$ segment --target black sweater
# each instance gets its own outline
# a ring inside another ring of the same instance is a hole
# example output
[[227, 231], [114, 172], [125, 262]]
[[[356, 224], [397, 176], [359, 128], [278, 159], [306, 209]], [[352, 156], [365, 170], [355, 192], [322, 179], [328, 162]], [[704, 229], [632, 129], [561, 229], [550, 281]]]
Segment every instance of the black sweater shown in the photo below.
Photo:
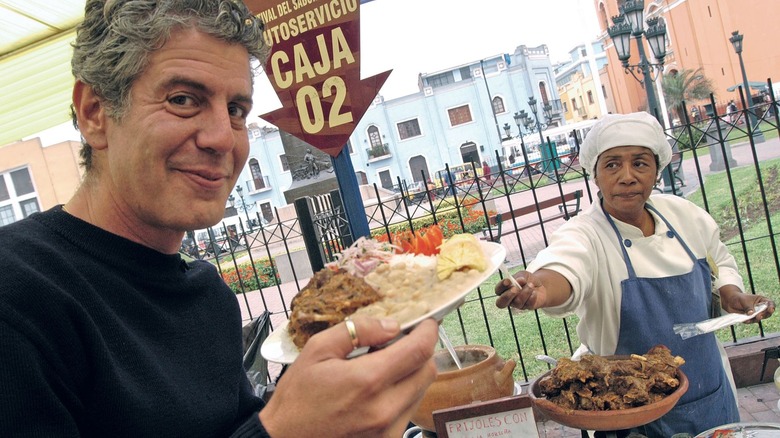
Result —
[[256, 415], [263, 403], [254, 396], [242, 366], [241, 319], [237, 300], [209, 262], [186, 263], [177, 255], [166, 255], [93, 226], [56, 208], [0, 228], [0, 436], [83, 437], [208, 437], [264, 435]]

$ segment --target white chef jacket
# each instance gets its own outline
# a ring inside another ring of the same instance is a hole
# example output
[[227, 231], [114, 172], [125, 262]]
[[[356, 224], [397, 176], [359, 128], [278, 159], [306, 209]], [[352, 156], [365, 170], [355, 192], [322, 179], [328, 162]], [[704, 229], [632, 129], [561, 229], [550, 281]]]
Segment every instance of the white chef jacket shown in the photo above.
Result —
[[[549, 246], [540, 252], [526, 269], [532, 272], [544, 268], [560, 272], [572, 285], [572, 296], [563, 305], [542, 309], [549, 315], [562, 317], [573, 313], [581, 318], [576, 330], [580, 339], [593, 352], [600, 355], [614, 355], [618, 341], [621, 303], [621, 283], [628, 275], [618, 238], [607, 220], [599, 202], [595, 202], [589, 208], [560, 227], [551, 237]], [[677, 196], [660, 194], [651, 196], [648, 201], [668, 220], [698, 260], [710, 255], [718, 267], [719, 276], [715, 283], [716, 289], [726, 284], [734, 284], [744, 291], [744, 286], [735, 261], [719, 238], [719, 227], [708, 213], [686, 199]], [[694, 264], [678, 240], [667, 237], [668, 226], [651, 211], [655, 222], [655, 234], [644, 238], [640, 229], [612, 217], [624, 240], [631, 240], [631, 245], [626, 248], [638, 277], [658, 278], [689, 273]], [[725, 361], [727, 371], [731, 370]]]

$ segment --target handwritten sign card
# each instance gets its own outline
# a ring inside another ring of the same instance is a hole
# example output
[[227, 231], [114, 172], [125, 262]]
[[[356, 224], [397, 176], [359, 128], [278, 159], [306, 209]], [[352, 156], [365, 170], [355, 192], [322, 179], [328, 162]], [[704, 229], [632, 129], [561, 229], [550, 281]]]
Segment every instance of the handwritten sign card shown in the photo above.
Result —
[[538, 437], [539, 435], [532, 407], [532, 400], [527, 396], [512, 396], [489, 401], [440, 410], [432, 412], [437, 436], [441, 438], [489, 438], [512, 437]]

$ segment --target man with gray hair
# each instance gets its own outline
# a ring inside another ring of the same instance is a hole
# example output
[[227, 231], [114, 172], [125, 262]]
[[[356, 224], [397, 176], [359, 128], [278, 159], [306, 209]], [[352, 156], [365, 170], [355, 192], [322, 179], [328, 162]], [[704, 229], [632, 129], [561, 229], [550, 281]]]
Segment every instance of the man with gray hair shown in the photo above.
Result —
[[249, 155], [246, 119], [252, 106], [253, 76], [251, 61], [264, 58], [263, 26], [239, 0], [88, 0], [73, 49], [73, 115], [83, 138], [82, 160], [87, 173], [75, 196], [68, 202], [0, 229], [0, 436], [93, 437], [352, 436], [400, 436], [436, 371], [432, 358], [438, 327], [430, 319], [390, 346], [351, 360], [345, 359], [356, 347], [384, 345], [401, 333], [397, 322], [364, 318], [338, 325], [313, 337], [278, 383], [267, 406], [254, 395], [242, 365], [241, 317], [236, 298], [212, 265], [204, 261], [184, 262], [177, 252], [186, 230], [209, 227], [221, 220], [226, 201]]
[[651, 195], [659, 173], [671, 160], [672, 152], [660, 123], [647, 112], [627, 114], [609, 114], [594, 125], [582, 145], [580, 158], [583, 167], [599, 189], [597, 202], [559, 228], [550, 239], [550, 244], [522, 271], [514, 275], [523, 289], [512, 287], [507, 278], [496, 286], [499, 308], [540, 309], [552, 316], [579, 315], [577, 333], [583, 345], [579, 351], [605, 355], [644, 354], [657, 344], [667, 345], [672, 353], [685, 359], [682, 369], [689, 379], [690, 387], [672, 411], [641, 430], [646, 436], [667, 438], [676, 433], [698, 434], [717, 425], [739, 421], [735, 391], [727, 356], [712, 332], [684, 340], [673, 331], [673, 324], [699, 322], [709, 318], [713, 287], [719, 291], [722, 308], [727, 312], [753, 315], [756, 307], [767, 302], [767, 309], [747, 322], [757, 322], [772, 315], [776, 305], [766, 297], [746, 293], [734, 259], [719, 238], [719, 227], [707, 212], [684, 198], [671, 195]]

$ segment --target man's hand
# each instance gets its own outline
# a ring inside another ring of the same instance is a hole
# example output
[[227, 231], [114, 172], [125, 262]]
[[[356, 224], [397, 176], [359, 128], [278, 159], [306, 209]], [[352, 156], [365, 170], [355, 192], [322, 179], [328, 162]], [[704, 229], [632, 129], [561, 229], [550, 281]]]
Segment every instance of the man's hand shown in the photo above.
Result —
[[[261, 421], [270, 435], [276, 438], [309, 436], [338, 437], [365, 436], [400, 437], [428, 387], [435, 379], [437, 371], [432, 358], [438, 335], [438, 326], [434, 320], [425, 320], [407, 335], [379, 350], [351, 359], [345, 359], [354, 349], [346, 324], [341, 323], [310, 338], [293, 365], [282, 376], [270, 401], [260, 414]], [[382, 320], [358, 317], [353, 319], [359, 346], [380, 346], [400, 335], [400, 326], [393, 320]]]

